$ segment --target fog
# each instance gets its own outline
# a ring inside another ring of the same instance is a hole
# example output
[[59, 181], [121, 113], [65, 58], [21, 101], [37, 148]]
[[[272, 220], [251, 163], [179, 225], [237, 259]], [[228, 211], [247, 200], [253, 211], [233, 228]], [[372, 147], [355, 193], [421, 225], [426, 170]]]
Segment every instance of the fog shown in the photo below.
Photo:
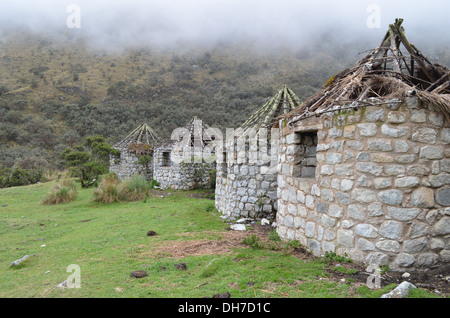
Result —
[[[250, 43], [263, 48], [289, 47], [297, 49], [312, 45], [319, 40], [344, 43], [355, 41], [369, 41], [376, 46], [386, 32], [388, 25], [398, 17], [405, 18], [404, 24], [408, 38], [415, 43], [435, 41], [439, 43], [450, 43], [449, 23], [450, 1], [446, 0], [415, 1], [375, 0], [343, 0], [339, 1], [323, 0], [307, 1], [291, 0], [118, 0], [0, 0], [0, 37], [17, 28], [27, 29], [38, 34], [59, 37], [82, 37], [95, 47], [112, 49], [138, 45], [151, 47], [174, 48], [190, 45], [209, 47], [219, 43], [236, 42]], [[79, 11], [68, 10], [73, 3]]]

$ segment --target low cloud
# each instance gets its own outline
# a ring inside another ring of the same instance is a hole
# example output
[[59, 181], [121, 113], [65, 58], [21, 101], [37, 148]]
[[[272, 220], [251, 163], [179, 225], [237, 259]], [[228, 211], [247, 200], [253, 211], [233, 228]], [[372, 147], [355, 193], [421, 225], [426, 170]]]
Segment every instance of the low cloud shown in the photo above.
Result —
[[[322, 39], [329, 41], [346, 42], [358, 40], [380, 40], [387, 28], [398, 17], [404, 18], [408, 37], [416, 42], [425, 42], [450, 43], [450, 35], [447, 31], [450, 25], [447, 15], [450, 10], [450, 2], [445, 0], [420, 1], [352, 0], [335, 1], [327, 0], [306, 1], [294, 0], [129, 0], [124, 1], [60, 0], [17, 0], [2, 4], [0, 15], [0, 32], [16, 27], [25, 28], [41, 34], [56, 35], [76, 34], [91, 40], [92, 44], [101, 47], [124, 47], [132, 45], [144, 45], [166, 47], [177, 47], [188, 43], [206, 47], [229, 41], [243, 41], [264, 47], [279, 46], [298, 48], [306, 47]], [[79, 28], [69, 28], [67, 21], [71, 14], [67, 9], [72, 3], [79, 8]]]

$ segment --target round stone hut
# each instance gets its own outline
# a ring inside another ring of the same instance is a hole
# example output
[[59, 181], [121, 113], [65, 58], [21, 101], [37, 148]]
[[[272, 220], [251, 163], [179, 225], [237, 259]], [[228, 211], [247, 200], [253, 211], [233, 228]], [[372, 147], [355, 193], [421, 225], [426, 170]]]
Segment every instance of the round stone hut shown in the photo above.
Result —
[[277, 232], [283, 240], [297, 240], [316, 255], [332, 252], [366, 264], [381, 266], [386, 265], [395, 270], [423, 270], [450, 265], [450, 85], [448, 68], [429, 62], [405, 37], [401, 19], [397, 20], [390, 28], [379, 47], [372, 51], [354, 66], [338, 74], [327, 82], [322, 90], [309, 99], [300, 107], [280, 119], [277, 126], [282, 130], [279, 147]]
[[186, 190], [190, 190], [198, 188], [213, 188], [214, 185], [216, 164], [215, 149], [212, 144], [215, 138], [215, 130], [205, 124], [198, 117], [194, 116], [190, 122], [184, 127], [179, 128], [174, 131], [171, 139], [160, 143], [154, 152], [154, 178], [162, 189]]
[[271, 129], [273, 122], [277, 117], [287, 113], [300, 105], [300, 101], [291, 89], [285, 86], [280, 91], [259, 109], [238, 129], [231, 134], [226, 135], [226, 147], [220, 163], [218, 161], [215, 200], [216, 208], [225, 216], [230, 219], [245, 217], [254, 218], [264, 218], [274, 219], [277, 209], [277, 155], [279, 136], [278, 129]]
[[124, 139], [112, 146], [116, 149], [120, 151], [119, 157], [111, 156], [110, 161], [110, 172], [116, 173], [120, 180], [128, 178], [136, 174], [141, 174], [145, 176], [147, 180], [151, 180], [153, 177], [153, 152], [156, 146], [162, 141], [153, 129], [146, 124], [144, 122], [135, 129]]

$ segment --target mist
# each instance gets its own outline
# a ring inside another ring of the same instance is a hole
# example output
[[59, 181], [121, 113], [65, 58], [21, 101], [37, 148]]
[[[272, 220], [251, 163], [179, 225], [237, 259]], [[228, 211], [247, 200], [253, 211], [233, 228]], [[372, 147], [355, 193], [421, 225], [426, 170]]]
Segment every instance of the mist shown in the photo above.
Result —
[[[0, 23], [0, 37], [17, 28], [24, 29], [39, 35], [57, 38], [72, 37], [85, 39], [93, 47], [108, 49], [121, 49], [132, 46], [143, 46], [174, 49], [192, 46], [207, 48], [223, 43], [248, 43], [265, 50], [275, 50], [280, 47], [291, 48], [296, 50], [312, 46], [324, 41], [343, 44], [358, 41], [365, 41], [375, 47], [384, 35], [389, 24], [394, 22], [396, 18], [403, 18], [407, 37], [417, 45], [421, 43], [450, 44], [450, 22], [447, 16], [450, 11], [450, 1], [442, 0], [421, 1], [349, 0], [334, 1], [328, 0], [305, 1], [293, 0], [128, 0], [95, 0], [19, 0], [11, 1], [1, 0]], [[67, 12], [71, 4], [77, 5], [78, 11], [78, 27], [68, 26], [68, 20], [74, 12]], [[373, 4], [378, 12], [369, 10]], [[373, 14], [378, 14], [378, 20], [373, 20]]]

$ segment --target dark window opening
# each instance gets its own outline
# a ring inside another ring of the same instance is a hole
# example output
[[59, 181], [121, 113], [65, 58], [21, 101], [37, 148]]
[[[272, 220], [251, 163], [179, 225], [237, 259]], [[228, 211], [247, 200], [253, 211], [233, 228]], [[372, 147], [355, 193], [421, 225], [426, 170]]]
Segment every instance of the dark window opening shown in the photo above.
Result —
[[171, 158], [170, 153], [171, 152], [163, 152], [162, 157], [162, 166], [165, 167], [169, 167], [170, 165]]
[[293, 177], [300, 178], [315, 178], [316, 175], [317, 157], [316, 158], [318, 140], [317, 136], [317, 132], [298, 132], [297, 135], [296, 151], [295, 153], [294, 162]]

